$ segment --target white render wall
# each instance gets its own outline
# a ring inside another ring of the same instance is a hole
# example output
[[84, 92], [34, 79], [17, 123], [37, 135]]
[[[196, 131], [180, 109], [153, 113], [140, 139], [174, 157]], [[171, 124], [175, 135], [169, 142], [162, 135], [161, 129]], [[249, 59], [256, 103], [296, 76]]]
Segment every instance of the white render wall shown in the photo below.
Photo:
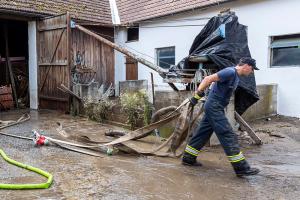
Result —
[[[147, 27], [171, 25], [196, 24], [205, 24], [208, 20], [196, 21], [189, 21], [171, 22], [168, 20], [180, 19], [210, 17], [217, 15], [222, 8], [229, 8], [237, 14], [240, 23], [248, 26], [248, 37], [250, 50], [253, 58], [257, 59], [257, 66], [261, 69], [255, 73], [257, 84], [278, 83], [278, 114], [296, 117], [300, 117], [300, 67], [269, 68], [269, 37], [276, 35], [300, 33], [300, 26], [299, 24], [300, 14], [299, 10], [300, 6], [300, 0], [256, 0], [246, 1], [240, 0], [218, 6], [212, 7], [206, 10], [200, 11], [193, 11], [193, 13], [187, 13], [167, 18], [162, 21], [155, 23], [145, 23], [140, 25], [139, 41], [125, 43], [128, 48], [133, 48], [152, 57], [142, 56], [150, 61], [155, 62], [155, 48], [175, 46], [176, 65], [182, 58], [188, 55], [188, 51], [195, 37], [201, 30], [203, 26], [183, 27], [167, 27], [145, 28]], [[125, 75], [118, 73], [125, 73], [125, 63], [116, 57], [116, 81], [121, 80], [125, 80]], [[150, 79], [149, 69], [139, 63], [139, 79]], [[154, 77], [157, 85], [156, 89], [162, 90], [170, 88], [162, 82], [162, 78], [156, 73]], [[121, 31], [123, 38], [126, 42], [126, 31]], [[117, 30], [116, 35], [119, 35]]]
[[28, 24], [28, 39], [29, 59], [29, 86], [30, 104], [30, 108], [33, 109], [38, 109], [38, 81], [37, 77], [38, 77], [37, 57], [37, 48], [36, 25], [36, 21], [29, 21]]

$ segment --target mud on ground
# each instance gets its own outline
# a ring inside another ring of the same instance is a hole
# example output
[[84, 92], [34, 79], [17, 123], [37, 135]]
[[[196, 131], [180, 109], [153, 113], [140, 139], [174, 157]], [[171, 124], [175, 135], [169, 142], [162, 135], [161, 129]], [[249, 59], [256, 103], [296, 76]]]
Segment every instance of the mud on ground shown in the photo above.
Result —
[[[259, 175], [247, 178], [237, 178], [220, 147], [208, 148], [197, 159], [203, 163], [203, 167], [189, 167], [180, 165], [180, 159], [151, 157], [128, 155], [105, 156], [101, 158], [93, 157], [66, 150], [53, 146], [34, 147], [32, 142], [0, 135], [0, 148], [4, 150], [8, 156], [16, 160], [45, 170], [53, 174], [54, 182], [50, 189], [18, 191], [0, 190], [1, 199], [105, 199], [109, 200], [120, 199], [191, 199], [204, 200], [211, 199], [215, 200], [224, 199], [273, 199], [277, 200], [298, 199], [300, 194], [300, 119], [277, 116], [268, 121], [264, 119], [256, 121], [250, 124], [265, 143], [261, 146], [250, 145], [241, 140], [243, 151], [251, 164], [262, 170]], [[57, 135], [55, 130], [57, 121], [62, 122], [73, 134], [85, 133], [94, 138], [103, 137], [103, 133], [114, 127], [98, 124], [85, 119], [56, 113], [57, 112], [43, 111], [37, 112], [31, 111], [31, 121], [2, 130], [6, 132], [26, 136], [31, 136], [31, 129], [43, 129], [49, 137]], [[0, 165], [0, 183], [38, 183], [46, 180], [35, 174], [13, 166], [1, 160]], [[0, 112], [0, 120], [15, 120], [20, 117], [23, 111]]]

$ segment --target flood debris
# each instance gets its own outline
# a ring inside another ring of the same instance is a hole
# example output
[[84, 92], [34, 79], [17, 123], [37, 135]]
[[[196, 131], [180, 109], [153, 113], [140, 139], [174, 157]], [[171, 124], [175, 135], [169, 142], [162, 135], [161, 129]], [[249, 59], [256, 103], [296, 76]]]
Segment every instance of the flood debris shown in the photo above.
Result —
[[83, 98], [84, 113], [90, 118], [88, 119], [94, 120], [98, 122], [102, 122], [106, 119], [109, 112], [111, 112], [112, 107], [116, 104], [108, 98], [110, 97], [112, 90], [112, 85], [109, 86], [107, 90], [104, 90], [104, 85], [101, 85], [97, 90], [97, 95], [93, 96], [89, 95]]
[[[282, 135], [277, 133], [274, 133], [274, 131], [269, 129], [257, 129], [256, 131], [258, 132], [265, 133], [272, 137], [284, 138], [286, 137]], [[282, 126], [280, 127], [284, 127], [286, 126]], [[289, 127], [288, 125], [287, 127]]]
[[15, 121], [11, 120], [6, 121], [0, 120], [0, 129], [2, 129], [15, 125], [22, 123], [29, 120], [30, 119], [30, 115], [26, 113], [27, 114], [23, 114], [19, 119]]
[[240, 123], [242, 129], [246, 131], [251, 138], [252, 138], [255, 143], [255, 144], [260, 145], [262, 144], [262, 140], [259, 137], [246, 121], [235, 111], [234, 113], [235, 115], [236, 120]]

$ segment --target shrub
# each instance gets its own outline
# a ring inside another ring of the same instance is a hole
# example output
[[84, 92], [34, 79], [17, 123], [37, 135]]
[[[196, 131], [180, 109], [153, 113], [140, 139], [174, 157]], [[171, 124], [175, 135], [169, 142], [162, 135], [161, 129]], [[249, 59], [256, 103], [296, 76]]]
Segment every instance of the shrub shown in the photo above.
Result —
[[151, 117], [152, 108], [145, 91], [140, 91], [136, 92], [128, 92], [123, 94], [122, 93], [120, 97], [122, 109], [125, 114], [127, 117], [127, 122], [130, 126], [131, 130], [135, 129], [139, 120], [143, 119], [144, 125], [145, 125], [149, 124]]
[[88, 98], [84, 98], [84, 106], [85, 112], [89, 118], [89, 119], [94, 120], [99, 122], [103, 122], [104, 119], [107, 119], [107, 115], [109, 111], [111, 111], [113, 104], [112, 102], [107, 99], [103, 99], [97, 100], [90, 97], [86, 97]]

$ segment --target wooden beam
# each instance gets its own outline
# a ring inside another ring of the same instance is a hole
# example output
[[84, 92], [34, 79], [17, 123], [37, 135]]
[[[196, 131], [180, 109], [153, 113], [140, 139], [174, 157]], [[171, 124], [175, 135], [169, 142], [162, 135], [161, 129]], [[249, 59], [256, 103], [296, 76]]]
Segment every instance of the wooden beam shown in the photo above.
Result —
[[153, 102], [152, 102], [155, 107], [155, 96], [154, 85], [154, 81], [153, 74], [154, 73], [150, 72], [151, 76], [151, 82], [152, 94], [152, 98]]
[[55, 25], [57, 26], [48, 27], [44, 28], [44, 27], [38, 29], [39, 32], [50, 31], [54, 30], [63, 29], [67, 28], [67, 25]]
[[82, 102], [84, 100], [76, 94], [65, 86], [64, 84], [61, 84], [60, 87], [57, 87], [58, 89], [73, 96], [78, 99], [78, 100]]
[[42, 99], [50, 100], [55, 101], [68, 102], [69, 100], [70, 99], [66, 98], [52, 97], [43, 95], [39, 95], [39, 98]]
[[238, 121], [243, 129], [244, 127], [244, 129], [253, 140], [254, 140], [255, 144], [260, 145], [262, 144], [262, 140], [256, 135], [254, 131], [244, 119], [235, 111], [234, 114], [235, 112], [235, 117], [237, 121], [237, 123]]
[[[69, 76], [68, 77], [67, 87], [70, 89], [72, 88], [72, 82], [71, 73], [72, 75], [71, 68], [72, 68], [71, 65], [72, 65], [71, 62], [72, 61], [71, 56], [73, 55], [71, 55], [73, 51], [72, 50], [72, 41], [71, 24], [71, 16], [69, 12], [67, 10], [66, 16], [66, 20], [67, 42], [67, 64]], [[69, 95], [68, 108], [70, 112], [71, 109], [71, 105], [72, 99]], [[79, 110], [78, 113], [79, 115]]]
[[64, 66], [68, 65], [68, 62], [58, 62], [52, 63], [49, 62], [45, 63], [39, 63], [38, 65], [42, 67], [43, 66]]
[[[26, 57], [11, 57], [9, 58], [10, 62], [23, 61], [27, 60], [24, 58]], [[6, 58], [1, 58], [0, 61], [2, 62], [6, 62]]]
[[168, 71], [164, 69], [136, 55], [132, 53], [126, 49], [104, 38], [89, 30], [77, 24], [75, 27], [76, 28], [85, 33], [93, 37], [118, 51], [139, 62], [143, 64], [153, 70], [157, 72], [161, 75], [162, 75]]
[[8, 32], [7, 23], [5, 23], [4, 26], [4, 30], [5, 44], [6, 58], [6, 62], [8, 67], [10, 79], [12, 87], [14, 99], [15, 101], [16, 107], [19, 108], [17, 95], [15, 82], [13, 74], [13, 72], [10, 60], [9, 51], [8, 36]]
[[168, 85], [175, 91], [179, 91], [179, 90], [175, 85], [174, 83], [169, 83], [168, 81]]

